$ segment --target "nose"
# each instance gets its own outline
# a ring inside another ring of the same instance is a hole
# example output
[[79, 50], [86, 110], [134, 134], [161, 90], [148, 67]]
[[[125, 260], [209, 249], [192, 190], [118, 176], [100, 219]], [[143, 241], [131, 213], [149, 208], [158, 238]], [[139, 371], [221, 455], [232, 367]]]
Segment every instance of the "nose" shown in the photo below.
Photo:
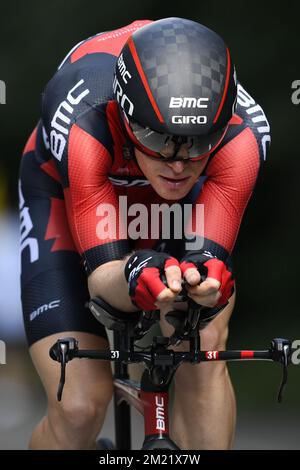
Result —
[[183, 161], [173, 161], [175, 162], [170, 162], [166, 164], [172, 169], [172, 170], [175, 174], [179, 174], [183, 172], [185, 167], [185, 162]]

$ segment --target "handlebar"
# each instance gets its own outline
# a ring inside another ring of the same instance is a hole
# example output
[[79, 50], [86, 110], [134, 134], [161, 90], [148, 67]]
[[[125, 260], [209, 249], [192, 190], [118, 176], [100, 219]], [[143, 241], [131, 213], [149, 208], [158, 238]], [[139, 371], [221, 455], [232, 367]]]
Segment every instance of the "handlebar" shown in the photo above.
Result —
[[[282, 364], [282, 377], [278, 394], [278, 402], [282, 402], [283, 393], [288, 377], [288, 366], [291, 361], [292, 349], [290, 340], [279, 338], [273, 339], [269, 349], [261, 350], [201, 351], [199, 332], [211, 318], [210, 310], [188, 299], [187, 311], [174, 310], [165, 315], [166, 320], [174, 327], [174, 332], [170, 337], [154, 336], [150, 351], [136, 351], [134, 345], [134, 341], [141, 338], [160, 318], [159, 310], [136, 312], [128, 314], [117, 310], [98, 297], [90, 300], [88, 305], [95, 318], [108, 329], [118, 331], [120, 336], [120, 343], [117, 350], [85, 350], [79, 349], [78, 341], [74, 338], [67, 338], [59, 339], [51, 348], [49, 352], [51, 358], [61, 364], [61, 373], [57, 396], [58, 400], [61, 401], [66, 375], [66, 364], [75, 358], [84, 358], [116, 361], [128, 364], [143, 362], [149, 371], [151, 381], [158, 386], [163, 386], [169, 383], [174, 372], [181, 363], [186, 362], [193, 364], [211, 361], [240, 361], [261, 360], [277, 362]], [[189, 351], [177, 352], [168, 347], [178, 344], [182, 341], [189, 341]]]
[[218, 351], [206, 351], [192, 350], [185, 352], [176, 352], [171, 349], [167, 349], [168, 345], [168, 338], [162, 337], [154, 337], [152, 347], [150, 352], [140, 351], [135, 351], [133, 348], [128, 351], [118, 350], [81, 350], [78, 346], [78, 341], [74, 338], [67, 338], [59, 339], [51, 348], [49, 352], [51, 358], [61, 364], [61, 375], [57, 395], [57, 399], [61, 401], [65, 380], [66, 364], [75, 358], [82, 358], [97, 359], [113, 361], [118, 361], [126, 363], [135, 363], [144, 362], [147, 367], [152, 371], [161, 367], [174, 369], [184, 362], [196, 363], [218, 361], [241, 361], [262, 360], [282, 363], [282, 378], [277, 398], [278, 402], [282, 402], [284, 389], [287, 382], [288, 374], [288, 366], [290, 363], [293, 350], [289, 340], [280, 338], [276, 338], [272, 340], [270, 348], [266, 350], [240, 350]]

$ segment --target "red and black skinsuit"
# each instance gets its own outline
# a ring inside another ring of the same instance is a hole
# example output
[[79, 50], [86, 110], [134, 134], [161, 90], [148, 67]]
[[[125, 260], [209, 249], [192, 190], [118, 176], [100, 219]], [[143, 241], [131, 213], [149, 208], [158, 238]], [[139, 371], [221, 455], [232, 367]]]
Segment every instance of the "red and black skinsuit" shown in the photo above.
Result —
[[[105, 336], [105, 331], [84, 306], [89, 297], [86, 276], [102, 264], [122, 257], [133, 249], [150, 247], [167, 251], [176, 256], [184, 251], [182, 240], [169, 241], [145, 239], [131, 240], [119, 232], [118, 216], [116, 232], [105, 240], [100, 240], [97, 226], [101, 218], [97, 209], [103, 203], [112, 205], [118, 214], [119, 196], [127, 196], [127, 205], [141, 203], [148, 207], [152, 204], [167, 202], [157, 195], [133, 159], [124, 159], [125, 136], [112, 90], [115, 62], [129, 35], [149, 21], [136, 21], [128, 26], [111, 32], [101, 33], [84, 41], [73, 48], [45, 88], [42, 99], [42, 116], [27, 143], [22, 157], [20, 175], [21, 242], [22, 270], [22, 302], [26, 331], [29, 344], [51, 334], [68, 330], [89, 332]], [[270, 139], [268, 122], [261, 108], [239, 84], [236, 114], [232, 118], [226, 135], [220, 146], [212, 153], [198, 182], [183, 202], [204, 205], [204, 227], [196, 227], [197, 234], [204, 236], [204, 248], [223, 261], [229, 263], [244, 211], [253, 191], [261, 165], [265, 158]]]

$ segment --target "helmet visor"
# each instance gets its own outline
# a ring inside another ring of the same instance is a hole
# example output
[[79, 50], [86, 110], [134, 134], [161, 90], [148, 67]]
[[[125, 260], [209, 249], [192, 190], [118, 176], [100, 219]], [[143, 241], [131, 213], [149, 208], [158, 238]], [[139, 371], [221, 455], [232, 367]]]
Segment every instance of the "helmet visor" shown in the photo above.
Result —
[[186, 159], [199, 160], [205, 157], [213, 151], [220, 143], [224, 136], [228, 126], [217, 131], [215, 133], [203, 136], [174, 136], [154, 131], [148, 127], [144, 127], [135, 122], [130, 121], [130, 124], [125, 120], [125, 125], [130, 138], [137, 147], [143, 152], [151, 156], [163, 159]]

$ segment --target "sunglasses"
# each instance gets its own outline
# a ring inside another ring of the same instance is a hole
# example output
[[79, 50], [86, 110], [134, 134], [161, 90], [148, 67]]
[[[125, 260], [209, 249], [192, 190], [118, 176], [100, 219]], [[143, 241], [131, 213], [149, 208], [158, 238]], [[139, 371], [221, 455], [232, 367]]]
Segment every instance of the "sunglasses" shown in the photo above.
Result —
[[204, 136], [172, 136], [167, 134], [154, 131], [147, 127], [143, 127], [136, 122], [124, 120], [125, 127], [130, 139], [137, 148], [148, 156], [165, 161], [172, 161], [185, 160], [198, 161], [204, 158], [212, 152], [221, 142], [226, 132], [228, 125], [212, 134]]

